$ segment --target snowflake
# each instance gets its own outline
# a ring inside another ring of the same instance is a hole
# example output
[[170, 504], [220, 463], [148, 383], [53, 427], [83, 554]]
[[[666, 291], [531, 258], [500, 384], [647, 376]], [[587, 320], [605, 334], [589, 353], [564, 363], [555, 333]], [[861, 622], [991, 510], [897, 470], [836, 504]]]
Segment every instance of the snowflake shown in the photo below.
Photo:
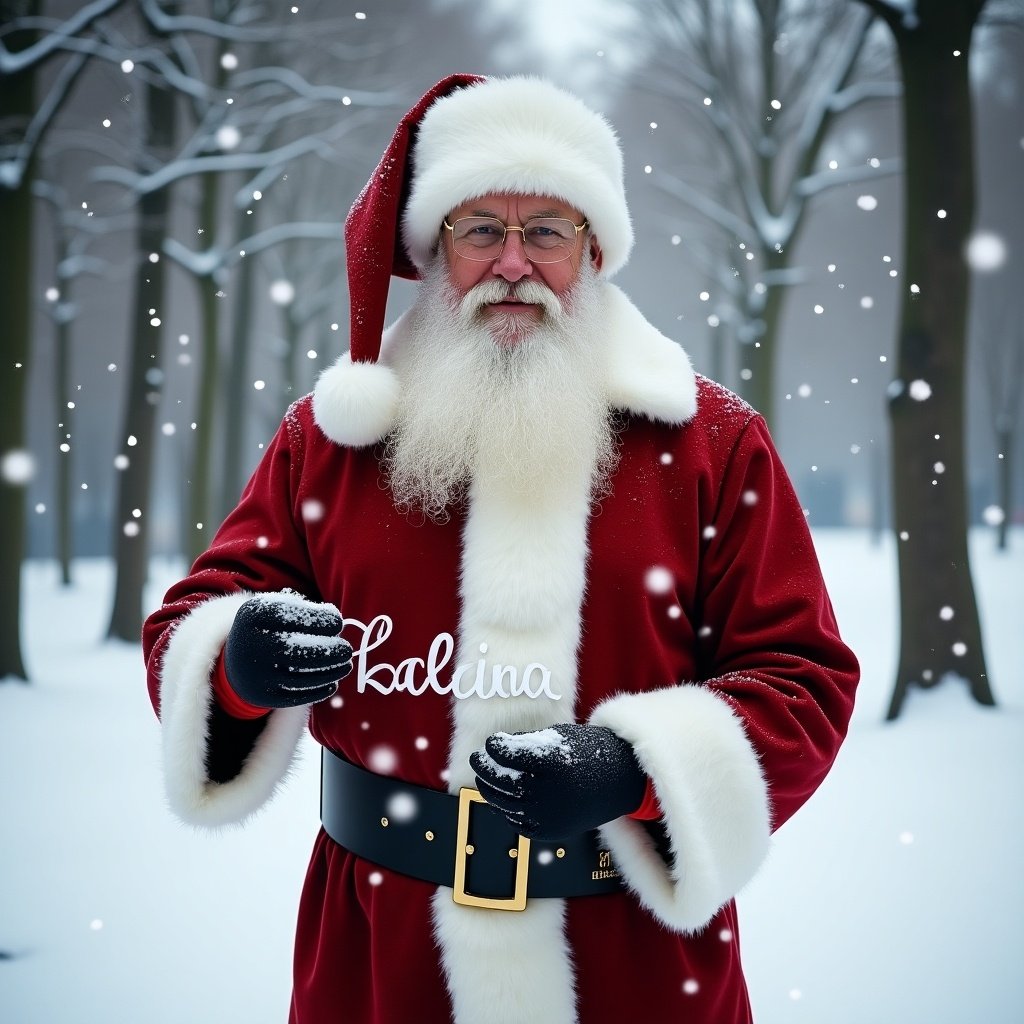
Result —
[[396, 768], [398, 761], [397, 753], [390, 746], [380, 745], [370, 750], [367, 760], [369, 769], [378, 774], [390, 774]]
[[307, 522], [317, 522], [323, 518], [325, 511], [323, 503], [315, 499], [308, 499], [302, 502], [301, 510], [302, 518]]
[[35, 460], [29, 452], [19, 449], [15, 449], [6, 453], [0, 463], [0, 475], [6, 483], [14, 485], [23, 485], [28, 483], [33, 477], [35, 473]]
[[999, 269], [1006, 262], [1007, 254], [1007, 248], [1003, 238], [991, 232], [978, 232], [968, 240], [965, 251], [965, 259], [971, 269], [977, 272], [986, 273]]
[[995, 527], [1001, 525], [1005, 519], [1005, 512], [999, 505], [989, 505], [983, 510], [982, 515], [983, 520], [987, 525]]
[[286, 306], [291, 304], [295, 297], [295, 289], [293, 284], [289, 281], [282, 279], [274, 281], [270, 286], [269, 293], [271, 301], [280, 306]]
[[651, 593], [656, 594], [664, 594], [669, 592], [673, 586], [673, 577], [670, 571], [666, 568], [662, 566], [653, 566], [646, 572], [644, 580], [646, 589]]
[[415, 818], [418, 813], [418, 802], [410, 793], [400, 792], [393, 795], [387, 802], [386, 809], [387, 815], [390, 820], [399, 823], [405, 823]]

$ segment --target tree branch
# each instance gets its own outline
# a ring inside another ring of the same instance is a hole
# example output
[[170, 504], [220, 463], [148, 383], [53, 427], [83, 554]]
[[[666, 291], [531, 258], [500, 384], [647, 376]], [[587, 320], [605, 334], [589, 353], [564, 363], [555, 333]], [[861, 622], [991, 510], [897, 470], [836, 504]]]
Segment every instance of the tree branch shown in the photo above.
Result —
[[660, 172], [652, 172], [652, 177], [657, 187], [675, 198], [679, 199], [711, 220], [733, 236], [744, 238], [756, 237], [758, 233], [752, 225], [698, 190], [676, 178]]
[[33, 45], [13, 54], [0, 41], [0, 75], [12, 75], [38, 64], [56, 51], [67, 48], [66, 44], [79, 32], [96, 20], [119, 6], [124, 0], [94, 0], [65, 21], [55, 30]]
[[880, 161], [878, 168], [867, 165], [858, 165], [840, 170], [820, 171], [802, 178], [795, 184], [794, 189], [797, 194], [805, 198], [809, 198], [835, 186], [860, 182], [877, 177], [901, 173], [904, 165], [902, 158], [891, 158]]
[[93, 170], [89, 180], [125, 185], [139, 195], [147, 194], [183, 178], [213, 172], [261, 169], [270, 164], [278, 165], [314, 151], [326, 159], [333, 155], [330, 147], [322, 140], [315, 138], [304, 138], [269, 152], [222, 154], [195, 157], [172, 161], [156, 172], [148, 175], [141, 175], [124, 168], [110, 167]]

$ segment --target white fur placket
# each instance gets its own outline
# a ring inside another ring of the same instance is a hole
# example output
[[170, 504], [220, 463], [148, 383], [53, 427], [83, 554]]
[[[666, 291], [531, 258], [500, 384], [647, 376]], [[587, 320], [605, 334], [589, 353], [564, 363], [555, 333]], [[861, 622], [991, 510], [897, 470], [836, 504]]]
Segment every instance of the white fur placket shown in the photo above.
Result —
[[[493, 664], [518, 665], [521, 672], [529, 663], [541, 663], [550, 673], [552, 698], [473, 698], [455, 701], [449, 763], [449, 787], [453, 793], [475, 780], [468, 758], [495, 731], [527, 731], [574, 720], [577, 652], [587, 553], [586, 539], [593, 460], [560, 477], [558, 486], [542, 495], [515, 493], [496, 474], [479, 473], [473, 483], [463, 541], [459, 662], [470, 662], [482, 656]], [[434, 900], [435, 929], [458, 1024], [488, 1020], [498, 1024], [568, 1024], [576, 1019], [572, 957], [564, 933], [564, 900], [533, 900], [521, 914], [456, 906], [450, 889], [440, 888]], [[494, 1000], [495, 991], [505, 994], [501, 1001]]]
[[[483, 699], [477, 696], [452, 702], [452, 734], [448, 766], [450, 791], [474, 784], [468, 758], [495, 731], [521, 732], [575, 720], [577, 656], [588, 554], [587, 541], [593, 461], [582, 458], [540, 491], [516, 492], [500, 475], [485, 468], [473, 480], [462, 544], [458, 662], [524, 667], [537, 662], [549, 670], [553, 699], [522, 696]], [[455, 905], [450, 888], [436, 891], [433, 906], [435, 932], [457, 1024], [573, 1024], [577, 1019], [572, 953], [565, 935], [565, 899], [534, 899], [521, 914]], [[681, 425], [696, 410], [696, 381], [685, 351], [655, 330], [616, 286], [608, 284], [603, 295], [605, 336], [594, 339], [595, 358], [604, 358], [607, 406]], [[381, 439], [388, 429], [387, 416], [378, 419], [378, 411], [394, 409], [394, 379], [388, 357], [405, 339], [408, 319], [402, 316], [385, 334], [379, 364], [354, 364], [345, 356], [321, 376], [314, 398], [314, 416], [325, 435], [341, 444], [362, 445]]]

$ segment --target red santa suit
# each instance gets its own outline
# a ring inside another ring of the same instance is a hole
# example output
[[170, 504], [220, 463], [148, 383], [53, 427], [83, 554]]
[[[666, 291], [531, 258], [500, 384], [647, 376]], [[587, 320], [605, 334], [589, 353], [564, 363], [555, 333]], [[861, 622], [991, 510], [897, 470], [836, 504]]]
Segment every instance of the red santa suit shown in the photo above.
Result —
[[[733, 898], [764, 862], [771, 834], [814, 792], [834, 761], [851, 714], [858, 667], [837, 629], [802, 511], [761, 418], [730, 392], [694, 374], [682, 348], [656, 331], [614, 285], [604, 284], [601, 336], [593, 339], [609, 408], [621, 416], [620, 455], [605, 492], [593, 497], [589, 472], [570, 473], [543, 493], [518, 493], [496, 472], [475, 476], [466, 499], [444, 524], [396, 510], [381, 470], [379, 443], [392, 428], [398, 382], [388, 364], [411, 336], [407, 315], [390, 328], [375, 363], [344, 356], [286, 416], [246, 490], [210, 546], [147, 622], [144, 639], [151, 695], [162, 721], [166, 782], [171, 805], [184, 820], [209, 827], [246, 820], [280, 787], [306, 725], [318, 742], [358, 766], [438, 791], [474, 784], [467, 756], [495, 731], [521, 732], [571, 720], [607, 726], [631, 744], [658, 797], [660, 822], [620, 818], [601, 827], [602, 840], [625, 887], [607, 896], [531, 899], [521, 914], [459, 906], [449, 890], [358, 858], [321, 832], [313, 852], [298, 914], [292, 1024], [365, 1023], [609, 1024], [624, 1020], [732, 1024], [750, 1021]], [[288, 588], [341, 608], [355, 666], [332, 702], [271, 712], [250, 750], [209, 751], [212, 676], [238, 607], [250, 594]], [[530, 665], [543, 666], [545, 686], [510, 698], [493, 691], [503, 667], [521, 679]], [[211, 780], [209, 765], [236, 759]]]

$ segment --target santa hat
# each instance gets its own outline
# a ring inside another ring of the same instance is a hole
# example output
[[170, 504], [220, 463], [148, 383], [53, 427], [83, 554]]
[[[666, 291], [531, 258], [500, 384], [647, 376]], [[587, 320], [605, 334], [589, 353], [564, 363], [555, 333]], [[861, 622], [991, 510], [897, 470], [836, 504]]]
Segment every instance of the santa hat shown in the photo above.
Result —
[[603, 250], [602, 276], [610, 276], [625, 264], [634, 239], [623, 185], [623, 162], [618, 140], [610, 124], [576, 97], [546, 81], [531, 77], [493, 78], [457, 73], [435, 84], [402, 119], [382, 159], [349, 213], [345, 226], [350, 302], [350, 352], [318, 380], [314, 401], [315, 415], [330, 437], [358, 446], [379, 441], [392, 421], [398, 398], [398, 381], [378, 363], [391, 275], [417, 280], [436, 247], [443, 218], [462, 202], [492, 193], [516, 193], [549, 196], [574, 205], [586, 217]]

